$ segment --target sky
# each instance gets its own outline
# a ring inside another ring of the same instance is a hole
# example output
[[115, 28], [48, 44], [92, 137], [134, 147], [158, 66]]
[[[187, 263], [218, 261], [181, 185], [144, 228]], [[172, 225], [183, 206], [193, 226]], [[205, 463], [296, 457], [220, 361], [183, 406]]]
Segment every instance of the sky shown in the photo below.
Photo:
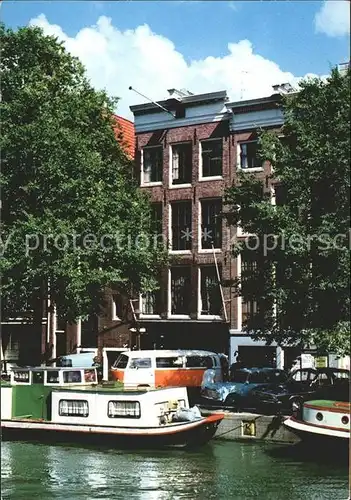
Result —
[[301, 77], [328, 75], [332, 66], [349, 60], [350, 29], [349, 12], [350, 4], [348, 0], [216, 1], [68, 1], [19, 1], [3, 0], [0, 13], [2, 22], [13, 29], [27, 25], [38, 25], [48, 34], [56, 36], [72, 54], [80, 58], [94, 87], [106, 89], [109, 95], [120, 97], [117, 113], [131, 119], [130, 105], [146, 101], [128, 88], [131, 86], [154, 101], [167, 98], [167, 88], [185, 88], [196, 94], [226, 89], [231, 100], [248, 99], [270, 95], [274, 84], [289, 82], [295, 86]]

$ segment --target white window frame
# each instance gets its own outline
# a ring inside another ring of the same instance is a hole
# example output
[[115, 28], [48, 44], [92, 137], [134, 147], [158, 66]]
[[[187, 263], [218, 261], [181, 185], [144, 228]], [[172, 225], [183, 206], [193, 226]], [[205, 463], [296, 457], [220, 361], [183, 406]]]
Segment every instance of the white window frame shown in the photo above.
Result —
[[172, 308], [171, 281], [171, 268], [169, 268], [168, 271], [167, 295], [167, 318], [170, 319], [190, 319], [190, 313], [189, 315], [185, 314], [172, 314], [171, 312]]
[[[190, 141], [180, 141], [182, 142], [173, 143], [169, 145], [169, 188], [171, 189], [184, 188], [188, 188], [192, 186], [192, 182], [180, 184], [173, 184], [173, 148], [174, 146], [178, 146], [184, 144], [190, 144], [192, 148], [192, 142]], [[193, 150], [192, 152], [192, 157], [193, 159]], [[191, 173], [191, 178], [192, 176], [192, 171]], [[192, 159], [192, 164], [193, 164], [193, 160]]]
[[213, 263], [213, 266], [211, 265], [207, 265], [199, 266], [198, 269], [197, 284], [198, 282], [197, 291], [197, 318], [203, 320], [221, 320], [223, 316], [219, 315], [207, 315], [201, 314], [202, 308], [201, 287], [201, 273], [204, 268], [208, 267], [215, 267]]
[[160, 319], [160, 314], [150, 314], [142, 313], [143, 295], [141, 292], [139, 295], [139, 304], [140, 316], [139, 314], [140, 319], [147, 318]]
[[243, 140], [237, 142], [237, 146], [236, 151], [237, 155], [236, 156], [236, 164], [237, 170], [244, 172], [252, 172], [250, 173], [257, 172], [262, 172], [263, 170], [263, 165], [259, 167], [255, 167], [243, 168], [241, 166], [241, 145], [243, 144], [256, 143], [259, 141], [255, 140]]
[[[219, 180], [223, 180], [223, 138], [210, 138], [206, 139], [201, 139], [199, 142], [199, 176], [198, 180], [202, 182], [208, 181]], [[222, 140], [222, 175], [212, 176], [203, 176], [203, 169], [202, 150], [202, 144], [203, 142], [216, 141], [220, 141], [218, 140]]]
[[[168, 214], [169, 212], [168, 225], [168, 234], [169, 248], [168, 250], [170, 254], [175, 255], [191, 255], [192, 253], [192, 249], [186, 250], [173, 250], [172, 245], [173, 238], [172, 227], [172, 203], [176, 203], [178, 200], [176, 200], [175, 200], [169, 203], [169, 209]], [[191, 200], [179, 200], [180, 201], [188, 201], [192, 204]], [[193, 222], [192, 217], [192, 209], [191, 212], [191, 222]], [[193, 249], [193, 245], [192, 243], [192, 247]], [[193, 223], [192, 226], [193, 228]]]
[[162, 186], [162, 179], [161, 181], [151, 182], [145, 182], [144, 177], [144, 150], [149, 149], [158, 148], [162, 148], [162, 145], [156, 145], [152, 146], [144, 146], [141, 150], [140, 172], [140, 185], [141, 187], [146, 186]]
[[[202, 246], [202, 201], [209, 201], [214, 200], [214, 201], [218, 200], [222, 200], [222, 204], [223, 203], [223, 199], [219, 197], [215, 197], [211, 198], [204, 198], [197, 203], [199, 203], [198, 208], [198, 253], [205, 254], [213, 253], [213, 252], [217, 253], [221, 253], [222, 252], [222, 248], [217, 248], [216, 246], [213, 250], [212, 248], [208, 249], [203, 249]], [[222, 226], [222, 239], [223, 237], [223, 224]], [[222, 247], [223, 245], [223, 239], [222, 241]]]

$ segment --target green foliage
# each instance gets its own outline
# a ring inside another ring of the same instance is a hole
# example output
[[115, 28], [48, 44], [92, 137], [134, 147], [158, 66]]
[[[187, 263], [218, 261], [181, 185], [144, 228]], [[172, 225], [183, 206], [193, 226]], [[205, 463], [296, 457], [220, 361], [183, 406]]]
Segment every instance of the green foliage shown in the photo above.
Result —
[[97, 91], [92, 88], [78, 59], [71, 56], [54, 37], [44, 36], [40, 28], [22, 28], [15, 32], [1, 25], [2, 125], [1, 149], [2, 153], [1, 185], [2, 189], [2, 257], [0, 267], [2, 278], [3, 315], [14, 316], [24, 309], [34, 310], [49, 293], [61, 316], [70, 320], [99, 310], [106, 284], [121, 289], [129, 294], [143, 286], [151, 288], [155, 285], [153, 277], [164, 258], [162, 251], [147, 245], [140, 235], [150, 236], [151, 216], [148, 199], [142, 194], [133, 178], [133, 163], [126, 157], [115, 138], [113, 110], [117, 101], [108, 97], [104, 91]]
[[[285, 117], [284, 129], [279, 132], [260, 132], [260, 158], [271, 162], [275, 170], [267, 185], [245, 171], [238, 176], [237, 183], [227, 191], [227, 201], [230, 211], [229, 222], [234, 225], [239, 222], [245, 232], [253, 234], [258, 248], [254, 251], [247, 249], [247, 244], [236, 245], [234, 252], [257, 262], [257, 272], [245, 279], [245, 283], [238, 283], [237, 293], [242, 294], [245, 300], [256, 300], [259, 310], [249, 318], [245, 328], [254, 335], [269, 342], [276, 341], [281, 345], [314, 344], [323, 351], [330, 351], [344, 354], [350, 351], [349, 329], [349, 282], [350, 124], [350, 71], [344, 76], [334, 69], [327, 81], [316, 79], [303, 81], [300, 92], [285, 97], [282, 104]], [[272, 205], [270, 189], [271, 185], [275, 185], [277, 206]]]

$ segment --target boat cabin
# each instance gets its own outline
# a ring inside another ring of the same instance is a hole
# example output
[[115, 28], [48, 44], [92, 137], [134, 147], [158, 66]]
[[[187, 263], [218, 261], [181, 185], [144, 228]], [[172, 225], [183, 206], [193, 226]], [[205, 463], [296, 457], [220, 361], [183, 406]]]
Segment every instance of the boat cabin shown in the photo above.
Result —
[[13, 369], [10, 375], [10, 385], [26, 385], [41, 384], [45, 386], [56, 386], [79, 385], [89, 385], [98, 383], [96, 368], [66, 368], [44, 367], [27, 367]]

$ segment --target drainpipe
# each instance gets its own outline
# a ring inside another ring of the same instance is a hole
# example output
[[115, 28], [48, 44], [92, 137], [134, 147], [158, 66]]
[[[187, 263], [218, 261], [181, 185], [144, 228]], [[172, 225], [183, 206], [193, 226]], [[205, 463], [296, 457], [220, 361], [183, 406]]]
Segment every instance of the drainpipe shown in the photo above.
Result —
[[214, 258], [215, 265], [217, 277], [218, 282], [220, 290], [222, 303], [224, 316], [225, 321], [227, 322], [228, 320], [227, 314], [225, 301], [224, 298], [223, 289], [221, 283], [220, 275], [217, 261], [216, 254], [214, 249], [214, 245], [212, 242], [212, 247]]

